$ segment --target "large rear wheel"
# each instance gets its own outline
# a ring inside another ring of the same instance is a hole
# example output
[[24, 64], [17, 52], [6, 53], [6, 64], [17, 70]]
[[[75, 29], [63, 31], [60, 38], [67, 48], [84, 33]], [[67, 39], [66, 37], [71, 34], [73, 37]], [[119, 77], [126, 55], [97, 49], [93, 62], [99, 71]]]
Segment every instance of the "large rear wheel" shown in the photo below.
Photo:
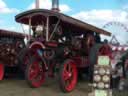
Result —
[[63, 92], [71, 92], [75, 87], [77, 83], [77, 68], [75, 63], [71, 60], [67, 60], [60, 66], [59, 75], [59, 82], [60, 88], [61, 88]]
[[35, 56], [32, 56], [30, 59], [29, 65], [28, 63], [27, 66], [25, 74], [26, 79], [28, 83], [31, 87], [37, 88], [41, 86], [44, 82], [45, 78], [45, 72], [43, 67], [45, 67], [43, 65], [44, 63], [41, 59]]

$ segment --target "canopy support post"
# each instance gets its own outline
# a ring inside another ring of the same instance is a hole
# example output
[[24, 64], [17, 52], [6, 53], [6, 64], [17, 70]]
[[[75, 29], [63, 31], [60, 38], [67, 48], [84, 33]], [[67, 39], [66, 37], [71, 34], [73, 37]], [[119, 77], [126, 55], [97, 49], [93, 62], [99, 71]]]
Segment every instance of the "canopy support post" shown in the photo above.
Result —
[[50, 40], [49, 39], [49, 17], [48, 15], [47, 19], [46, 23], [47, 21], [46, 25], [47, 23], [46, 28], [47, 26], [46, 31], [46, 41]]
[[29, 18], [29, 36], [28, 40], [30, 40], [31, 34], [31, 18]]

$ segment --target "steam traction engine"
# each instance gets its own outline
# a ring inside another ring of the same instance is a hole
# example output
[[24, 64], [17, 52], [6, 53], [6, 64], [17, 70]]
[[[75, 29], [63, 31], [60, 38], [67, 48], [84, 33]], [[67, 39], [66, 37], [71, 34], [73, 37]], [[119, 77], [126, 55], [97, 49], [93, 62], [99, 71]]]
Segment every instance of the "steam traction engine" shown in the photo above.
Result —
[[[29, 84], [33, 87], [37, 87], [41, 86], [44, 82], [45, 76], [47, 72], [49, 76], [54, 75], [55, 72], [59, 73], [58, 74], [59, 82], [61, 87], [64, 92], [69, 92], [73, 90], [76, 85], [77, 81], [78, 68], [79, 69], [83, 69], [89, 67], [90, 71], [91, 72], [92, 72], [93, 66], [96, 62], [96, 58], [98, 54], [99, 53], [105, 55], [109, 55], [110, 51], [107, 44], [98, 44], [96, 43], [100, 43], [99, 36], [98, 34], [104, 34], [109, 36], [111, 34], [95, 27], [72, 18], [65, 15], [48, 10], [40, 9], [34, 9], [36, 10], [31, 10], [20, 14], [16, 16], [16, 21], [21, 23], [24, 24], [28, 24], [30, 29], [30, 36], [26, 50], [24, 53], [24, 56], [22, 56], [23, 65], [26, 66], [26, 73], [25, 71], [26, 78]], [[90, 49], [93, 48], [92, 50]]]
[[26, 79], [30, 86], [35, 87], [39, 87], [43, 84], [45, 79], [45, 75], [51, 76], [54, 77], [56, 73], [59, 81], [60, 88], [65, 92], [69, 92], [72, 91], [75, 87], [77, 83], [79, 68], [80, 70], [82, 69], [87, 70], [84, 68], [89, 68], [89, 77], [92, 77], [93, 68], [93, 64], [96, 64], [96, 59], [98, 54], [103, 55], [110, 55], [110, 47], [106, 44], [101, 44], [100, 37], [99, 35], [102, 34], [109, 36], [112, 34], [96, 27], [80, 21], [73, 18], [57, 12], [53, 6], [53, 10], [39, 9], [35, 9], [31, 10], [21, 13], [16, 16], [16, 21], [22, 24], [30, 25], [29, 26], [29, 37], [27, 46], [22, 55], [20, 61], [25, 61], [21, 63], [24, 65], [25, 71], [25, 75]]
[[25, 46], [24, 41], [24, 35], [19, 33], [14, 32], [5, 30], [1, 30], [0, 28], [0, 80], [2, 80], [4, 75], [4, 71], [5, 67], [14, 67], [18, 66], [18, 61], [17, 57], [20, 50]]

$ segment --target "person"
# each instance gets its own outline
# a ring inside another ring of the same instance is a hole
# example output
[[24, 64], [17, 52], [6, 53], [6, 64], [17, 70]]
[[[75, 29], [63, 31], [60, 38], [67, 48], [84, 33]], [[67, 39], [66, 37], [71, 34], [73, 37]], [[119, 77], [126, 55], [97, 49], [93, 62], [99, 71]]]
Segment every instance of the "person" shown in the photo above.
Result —
[[123, 90], [124, 84], [122, 77], [123, 77], [123, 73], [122, 62], [120, 60], [115, 66], [114, 70], [112, 72], [112, 79], [111, 84], [112, 82], [112, 88], [117, 88], [119, 90]]
[[98, 32], [97, 34], [96, 32], [95, 39], [97, 43], [101, 43], [101, 38]]
[[43, 35], [43, 31], [44, 29], [42, 25], [37, 25], [35, 32], [36, 37], [42, 36]]
[[105, 44], [108, 44], [108, 40], [106, 39], [105, 38], [103, 43]]

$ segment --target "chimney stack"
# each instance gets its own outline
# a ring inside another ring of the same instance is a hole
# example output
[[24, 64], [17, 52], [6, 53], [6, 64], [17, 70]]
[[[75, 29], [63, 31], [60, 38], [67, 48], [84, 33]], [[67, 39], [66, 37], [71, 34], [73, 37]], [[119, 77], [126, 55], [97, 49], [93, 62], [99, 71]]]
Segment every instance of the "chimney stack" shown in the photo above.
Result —
[[35, 5], [36, 9], [39, 9], [39, 0], [36, 0], [36, 7]]
[[52, 0], [52, 10], [56, 12], [59, 12], [59, 0]]

